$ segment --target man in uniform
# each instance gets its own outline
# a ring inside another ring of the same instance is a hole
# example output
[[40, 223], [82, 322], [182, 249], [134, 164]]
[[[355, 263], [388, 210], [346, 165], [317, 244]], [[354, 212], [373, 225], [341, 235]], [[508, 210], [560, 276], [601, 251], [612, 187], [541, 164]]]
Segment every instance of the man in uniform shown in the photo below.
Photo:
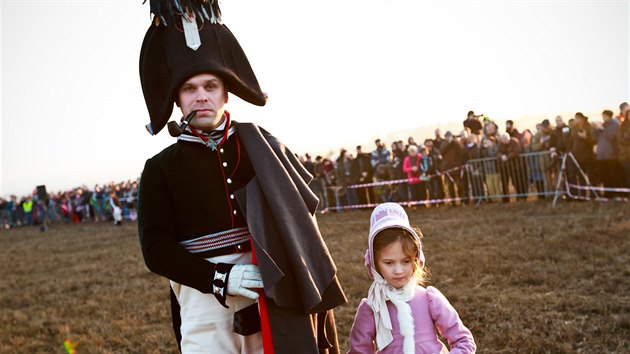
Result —
[[150, 270], [170, 279], [173, 325], [181, 352], [208, 353], [339, 353], [332, 309], [346, 301], [336, 275], [336, 267], [320, 234], [314, 216], [318, 200], [308, 187], [311, 177], [291, 152], [273, 136], [254, 124], [235, 122], [225, 108], [230, 92], [255, 105], [264, 106], [266, 98], [241, 47], [229, 29], [221, 23], [217, 1], [161, 1], [150, 2], [154, 20], [145, 36], [140, 55], [140, 78], [151, 121], [147, 127], [150, 133], [157, 134], [167, 123], [175, 102], [183, 114], [182, 123], [169, 123], [169, 133], [178, 137], [178, 141], [147, 161], [140, 182], [138, 205], [139, 238], [145, 262]]

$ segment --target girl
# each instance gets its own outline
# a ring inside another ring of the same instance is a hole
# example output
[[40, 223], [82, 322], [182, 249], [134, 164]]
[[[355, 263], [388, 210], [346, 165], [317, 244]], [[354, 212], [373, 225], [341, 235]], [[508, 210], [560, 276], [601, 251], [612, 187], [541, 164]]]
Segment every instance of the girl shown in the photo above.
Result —
[[475, 353], [476, 347], [471, 333], [462, 323], [456, 311], [442, 294], [434, 287], [423, 287], [417, 284], [426, 281], [425, 261], [421, 243], [421, 233], [411, 228], [407, 215], [400, 205], [393, 203], [385, 203], [376, 207], [371, 215], [368, 248], [365, 257], [365, 262], [369, 276], [375, 280], [369, 289], [368, 298], [362, 300], [357, 310], [349, 341], [350, 347], [349, 353], [448, 353], [446, 346], [438, 340], [436, 329], [442, 337], [448, 341], [452, 353]]

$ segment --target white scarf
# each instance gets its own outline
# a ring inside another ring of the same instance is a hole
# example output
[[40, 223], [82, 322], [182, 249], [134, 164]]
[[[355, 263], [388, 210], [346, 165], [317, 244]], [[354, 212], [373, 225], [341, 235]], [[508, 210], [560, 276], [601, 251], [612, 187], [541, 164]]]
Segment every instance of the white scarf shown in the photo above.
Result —
[[417, 284], [416, 277], [412, 277], [402, 288], [397, 289], [387, 283], [375, 269], [372, 269], [374, 280], [368, 292], [368, 302], [374, 313], [374, 317], [376, 328], [376, 345], [378, 350], [381, 351], [393, 341], [391, 318], [388, 311], [386, 301], [389, 300], [395, 305], [401, 334], [404, 338], [403, 347], [403, 354], [415, 354], [414, 323], [411, 308], [407, 302], [412, 299], [415, 294]]

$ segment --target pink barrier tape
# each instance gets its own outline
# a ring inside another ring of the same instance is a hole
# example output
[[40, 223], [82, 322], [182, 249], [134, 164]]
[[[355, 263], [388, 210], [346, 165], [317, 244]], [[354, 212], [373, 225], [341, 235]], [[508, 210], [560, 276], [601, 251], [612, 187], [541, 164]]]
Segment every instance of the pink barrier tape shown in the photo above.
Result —
[[567, 183], [567, 188], [571, 187], [575, 189], [585, 190], [602, 191], [619, 192], [630, 193], [630, 188], [615, 188], [601, 187], [581, 186]]
[[[391, 180], [380, 182], [367, 183], [363, 184], [359, 184], [347, 186], [344, 188], [349, 189], [353, 189], [367, 187], [375, 186], [388, 185], [392, 185], [396, 184], [407, 183], [408, 179], [400, 179], [398, 180]], [[342, 189], [345, 187], [336, 186], [335, 187], [331, 187], [331, 189]]]
[[572, 194], [570, 188], [569, 189], [570, 184], [565, 180], [566, 192], [568, 196], [572, 199], [585, 200], [589, 201], [593, 200], [600, 201], [609, 201], [609, 199], [604, 197], [599, 197], [593, 198], [586, 196], [581, 196]]
[[357, 209], [366, 208], [371, 208], [375, 207], [380, 204], [372, 203], [368, 204], [358, 204], [347, 206], [340, 206], [330, 207], [326, 208], [330, 211], [343, 210]]
[[[403, 183], [407, 183], [409, 179], [405, 178], [406, 179], [392, 180], [386, 181], [361, 184], [350, 185], [345, 187], [347, 189], [353, 189], [366, 187], [386, 185], [390, 185]], [[462, 165], [442, 172], [439, 174], [427, 175], [428, 178], [431, 178], [443, 175], [447, 175], [451, 172], [467, 168], [468, 165]], [[339, 189], [343, 189], [344, 187], [339, 186], [327, 187], [332, 190]]]
[[[424, 204], [430, 204], [445, 203], [457, 201], [468, 200], [468, 198], [462, 198], [461, 197], [457, 198], [431, 199], [430, 200], [418, 201], [400, 202], [396, 202], [403, 206], [410, 206]], [[358, 204], [346, 206], [342, 206], [328, 207], [328, 210], [346, 210], [366, 208], [372, 208], [382, 203], [372, 203], [370, 204]]]

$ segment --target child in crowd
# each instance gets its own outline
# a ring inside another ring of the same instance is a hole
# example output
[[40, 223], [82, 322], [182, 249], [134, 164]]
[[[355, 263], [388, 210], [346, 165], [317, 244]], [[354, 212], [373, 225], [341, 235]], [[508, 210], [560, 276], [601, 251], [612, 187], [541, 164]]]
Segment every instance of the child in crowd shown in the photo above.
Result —
[[417, 284], [426, 282], [425, 260], [422, 248], [420, 231], [411, 228], [407, 215], [400, 205], [393, 203], [385, 203], [375, 207], [370, 219], [370, 229], [365, 262], [369, 276], [375, 280], [369, 290], [367, 299], [362, 300], [357, 311], [350, 335], [348, 353], [449, 353], [446, 347], [438, 338], [438, 333], [447, 340], [452, 353], [475, 353], [476, 345], [472, 335], [468, 328], [464, 326], [456, 311], [440, 291], [433, 287], [424, 287]]
[[122, 211], [120, 202], [117, 196], [115, 191], [110, 192], [110, 204], [112, 208], [112, 215], [114, 220], [114, 224], [118, 226], [122, 226]]

